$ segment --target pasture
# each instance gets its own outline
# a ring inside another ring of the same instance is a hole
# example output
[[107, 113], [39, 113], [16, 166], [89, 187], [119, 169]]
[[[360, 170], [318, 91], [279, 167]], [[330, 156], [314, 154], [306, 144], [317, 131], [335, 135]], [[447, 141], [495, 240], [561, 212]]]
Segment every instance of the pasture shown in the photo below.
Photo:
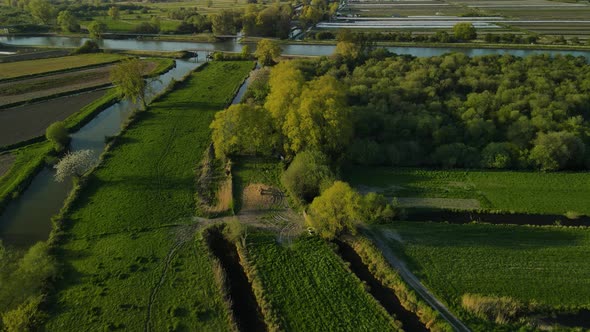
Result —
[[74, 329], [99, 330], [110, 327], [131, 330], [149, 328], [156, 330], [181, 329], [211, 331], [230, 330], [229, 314], [215, 280], [212, 262], [200, 236], [195, 237], [194, 216], [195, 206], [194, 196], [195, 168], [210, 141], [209, 125], [216, 112], [227, 105], [253, 66], [253, 62], [218, 62], [192, 74], [173, 91], [151, 105], [147, 111], [138, 113], [136, 119], [117, 140], [114, 146], [105, 156], [103, 163], [90, 176], [65, 217], [68, 228], [66, 232], [67, 240], [59, 246], [58, 257], [66, 266], [64, 278], [58, 286], [57, 298], [51, 319], [47, 326], [49, 330]]
[[20, 77], [65, 70], [100, 64], [104, 64], [121, 60], [127, 57], [117, 54], [99, 53], [97, 54], [87, 54], [34, 60], [20, 61], [9, 63], [0, 63], [0, 80], [4, 79]]
[[[402, 168], [368, 168], [354, 167], [345, 171], [344, 178], [362, 191], [377, 191], [389, 197], [410, 198], [435, 198], [466, 199], [464, 209], [474, 208], [473, 199], [479, 201], [481, 208], [485, 210], [539, 214], [554, 214], [561, 215], [571, 212], [584, 215], [590, 215], [590, 205], [587, 200], [590, 195], [590, 173], [565, 172], [553, 173], [514, 171], [456, 170], [437, 170]], [[452, 207], [461, 210], [460, 201], [455, 201]], [[448, 208], [443, 203], [439, 208]]]
[[460, 297], [466, 293], [512, 297], [526, 303], [534, 302], [538, 304], [558, 308], [573, 308], [588, 307], [590, 295], [590, 280], [586, 277], [590, 272], [586, 259], [590, 253], [590, 229], [580, 228], [515, 226], [504, 226], [480, 224], [457, 225], [437, 223], [405, 222], [398, 222], [387, 226], [376, 226], [371, 229], [388, 234], [389, 244], [396, 252], [399, 257], [404, 259], [409, 267], [434, 294], [460, 313]]
[[255, 267], [265, 299], [272, 308], [273, 318], [281, 328], [288, 331], [318, 331], [322, 330], [355, 331], [393, 331], [400, 330], [398, 326], [374, 298], [366, 292], [362, 283], [348, 269], [326, 242], [314, 237], [299, 237], [290, 245], [277, 243], [274, 234], [258, 232], [248, 235], [248, 255], [251, 259], [249, 263]]

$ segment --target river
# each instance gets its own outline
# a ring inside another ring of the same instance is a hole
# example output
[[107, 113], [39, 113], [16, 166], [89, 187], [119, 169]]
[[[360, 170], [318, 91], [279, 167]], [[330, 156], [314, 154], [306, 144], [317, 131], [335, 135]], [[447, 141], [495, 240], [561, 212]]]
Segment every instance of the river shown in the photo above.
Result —
[[[222, 42], [208, 43], [177, 41], [162, 41], [127, 39], [103, 39], [99, 41], [100, 48], [107, 49], [173, 51], [188, 50], [211, 51], [224, 51], [239, 52], [244, 45], [234, 40], [227, 40]], [[583, 56], [590, 60], [590, 51], [554, 50], [508, 49], [469, 48], [421, 47], [386, 47], [389, 51], [399, 54], [407, 54], [419, 57], [425, 57], [436, 56], [452, 52], [459, 52], [471, 56], [477, 56], [495, 54], [510, 54], [521, 57], [536, 54], [549, 54], [553, 56], [559, 54], [569, 54], [575, 56]], [[76, 47], [83, 44], [88, 38], [49, 36], [0, 36], [0, 42], [11, 45], [30, 46]], [[281, 46], [284, 55], [322, 56], [331, 55], [334, 51], [335, 45], [286, 44]], [[255, 44], [250, 44], [251, 50], [255, 51]]]

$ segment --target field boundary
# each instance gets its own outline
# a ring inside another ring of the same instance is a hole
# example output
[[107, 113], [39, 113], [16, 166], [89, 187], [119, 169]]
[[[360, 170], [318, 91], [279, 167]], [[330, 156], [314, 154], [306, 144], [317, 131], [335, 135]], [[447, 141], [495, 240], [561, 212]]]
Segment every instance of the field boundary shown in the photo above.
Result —
[[403, 280], [407, 283], [433, 308], [457, 331], [462, 332], [471, 332], [471, 330], [464, 324], [439, 300], [430, 292], [410, 270], [406, 267], [404, 263], [395, 256], [391, 250], [385, 243], [381, 235], [367, 229], [364, 233], [370, 238], [381, 251], [385, 259], [396, 269]]
[[[46, 72], [21, 76], [14, 77], [2, 79], [0, 79], [0, 83], [7, 83], [34, 78], [49, 76], [57, 74], [69, 73], [88, 69], [99, 68], [117, 63], [126, 60], [126, 58], [121, 59], [97, 64], [87, 65], [79, 67], [69, 68]], [[36, 61], [34, 60], [23, 60], [26, 61]]]

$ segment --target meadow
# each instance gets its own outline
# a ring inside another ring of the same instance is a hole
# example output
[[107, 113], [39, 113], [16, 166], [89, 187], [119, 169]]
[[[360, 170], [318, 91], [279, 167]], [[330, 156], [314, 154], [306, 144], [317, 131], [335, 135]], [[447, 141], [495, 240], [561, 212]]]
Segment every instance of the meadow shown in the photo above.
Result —
[[440, 299], [460, 314], [465, 316], [460, 307], [461, 296], [466, 293], [512, 297], [525, 303], [534, 303], [556, 308], [573, 308], [588, 307], [590, 295], [590, 285], [587, 277], [590, 272], [586, 259], [590, 253], [590, 230], [582, 228], [515, 226], [505, 226], [478, 224], [457, 225], [436, 223], [406, 222], [398, 222], [387, 226], [375, 226], [373, 230], [389, 233], [389, 244], [428, 288]]
[[58, 247], [58, 257], [65, 267], [64, 277], [59, 284], [51, 319], [47, 326], [48, 330], [78, 329], [97, 330], [108, 328], [168, 330], [179, 329], [214, 331], [230, 330], [229, 313], [216, 282], [211, 259], [202, 239], [196, 235], [193, 218], [195, 207], [194, 196], [195, 168], [210, 140], [209, 124], [217, 111], [227, 105], [253, 66], [253, 62], [220, 62], [210, 64], [203, 69], [194, 73], [174, 90], [151, 105], [147, 111], [138, 113], [136, 119], [116, 140], [112, 149], [105, 154], [103, 163], [92, 173], [65, 215], [65, 240]]
[[344, 178], [357, 187], [372, 191], [378, 191], [390, 197], [404, 197], [474, 199], [478, 200], [482, 209], [487, 210], [506, 212], [515, 212], [535, 214], [551, 214], [562, 215], [571, 212], [584, 215], [590, 215], [590, 205], [587, 200], [590, 195], [590, 173], [562, 172], [557, 173], [545, 172], [467, 170], [438, 170], [403, 168], [367, 168], [355, 167], [345, 171]]
[[335, 331], [372, 331], [400, 330], [398, 323], [392, 319], [373, 297], [366, 292], [363, 285], [346, 267], [327, 242], [314, 237], [299, 237], [290, 245], [277, 243], [275, 235], [268, 233], [256, 232], [247, 236], [249, 262], [256, 270], [265, 299], [272, 308], [274, 319], [283, 330], [292, 331]]
[[11, 63], [4, 63], [0, 64], [0, 80], [4, 79], [35, 75], [44, 73], [60, 71], [94, 65], [110, 63], [124, 59], [127, 57], [117, 54], [100, 53], [96, 54], [88, 54], [68, 56], [64, 57], [52, 58], [24, 61], [20, 61]]

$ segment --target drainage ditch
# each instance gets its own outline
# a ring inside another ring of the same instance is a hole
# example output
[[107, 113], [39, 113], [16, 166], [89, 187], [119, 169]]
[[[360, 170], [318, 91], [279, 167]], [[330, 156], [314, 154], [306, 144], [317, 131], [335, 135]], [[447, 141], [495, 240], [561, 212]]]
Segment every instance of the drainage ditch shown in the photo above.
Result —
[[260, 309], [257, 303], [250, 283], [239, 261], [239, 256], [236, 248], [234, 244], [226, 240], [219, 230], [214, 229], [207, 232], [207, 242], [213, 254], [219, 261], [226, 274], [226, 284], [228, 295], [231, 300], [231, 309], [240, 332], [259, 331], [267, 331]]
[[350, 268], [355, 275], [370, 287], [369, 292], [386, 310], [391, 315], [401, 322], [405, 331], [425, 332], [429, 331], [419, 319], [416, 314], [404, 308], [401, 304], [398, 298], [392, 290], [386, 287], [378, 280], [372, 274], [367, 266], [363, 263], [361, 258], [354, 250], [351, 246], [339, 240], [334, 240], [338, 248], [338, 253], [345, 261], [350, 263]]

